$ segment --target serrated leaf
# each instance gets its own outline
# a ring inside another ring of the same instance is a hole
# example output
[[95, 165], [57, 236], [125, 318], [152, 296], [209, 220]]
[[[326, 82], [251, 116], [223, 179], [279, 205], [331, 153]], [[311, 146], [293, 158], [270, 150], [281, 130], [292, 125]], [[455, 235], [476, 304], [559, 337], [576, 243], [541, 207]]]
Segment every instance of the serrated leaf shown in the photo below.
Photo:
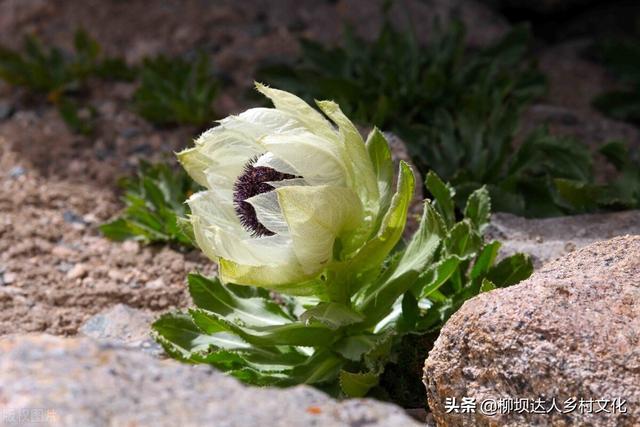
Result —
[[341, 390], [349, 397], [363, 397], [367, 394], [369, 390], [377, 385], [379, 380], [379, 376], [370, 372], [358, 373], [348, 372], [341, 369], [339, 377]]
[[345, 358], [355, 362], [360, 361], [363, 355], [375, 348], [379, 344], [380, 336], [376, 334], [366, 333], [360, 333], [362, 334], [350, 335], [342, 338], [333, 345], [333, 350]]
[[188, 275], [189, 292], [194, 302], [198, 308], [214, 313], [220, 318], [240, 326], [253, 327], [260, 327], [286, 324], [293, 320], [279, 305], [270, 300], [258, 297], [246, 298], [240, 298], [224, 287], [217, 277], [208, 278], [194, 273]]
[[343, 304], [331, 302], [322, 302], [302, 313], [300, 320], [306, 323], [316, 321], [324, 324], [330, 328], [334, 329], [360, 322], [365, 319], [362, 315], [351, 308]]
[[491, 201], [487, 187], [482, 187], [471, 194], [468, 199], [464, 211], [464, 216], [470, 220], [478, 231], [479, 233], [483, 233], [490, 221]]
[[622, 170], [629, 161], [629, 152], [627, 146], [623, 142], [617, 141], [612, 141], [607, 143], [600, 147], [598, 151], [605, 156], [607, 160], [615, 166], [617, 170]]
[[496, 289], [496, 286], [490, 281], [485, 278], [486, 279], [483, 279], [481, 284], [480, 291], [481, 293], [490, 291]]
[[102, 234], [106, 237], [111, 240], [118, 241], [122, 241], [133, 237], [133, 235], [126, 220], [120, 218], [113, 221], [100, 225], [99, 229]]
[[487, 279], [495, 284], [495, 286], [500, 287], [510, 286], [528, 278], [533, 273], [533, 265], [530, 259], [526, 254], [518, 253], [502, 260], [496, 265], [490, 269], [487, 275]]
[[450, 185], [446, 184], [431, 170], [427, 175], [425, 182], [427, 188], [434, 198], [433, 203], [434, 207], [442, 217], [447, 227], [452, 227], [455, 222], [455, 209], [453, 200], [455, 195], [455, 190]]
[[187, 214], [187, 208], [184, 202], [186, 198], [198, 189], [198, 185], [191, 180], [182, 169], [175, 171], [167, 164], [150, 164], [142, 161], [139, 168], [137, 177], [122, 180], [121, 185], [126, 191], [123, 200], [126, 205], [119, 218], [100, 228], [105, 231], [105, 237], [121, 240], [129, 238], [148, 243], [164, 242], [177, 244], [188, 247], [193, 246], [190, 230], [185, 231], [184, 224], [179, 226], [178, 218]]
[[554, 182], [559, 195], [564, 200], [574, 209], [583, 212], [594, 210], [596, 206], [598, 197], [597, 198], [598, 188], [596, 185], [574, 180], [564, 179], [556, 179]]
[[434, 264], [429, 269], [422, 273], [416, 282], [413, 286], [414, 293], [419, 296], [418, 299], [428, 298], [431, 294], [439, 289], [454, 273], [460, 264], [462, 259], [455, 255], [450, 255]]
[[237, 338], [226, 334], [221, 334], [220, 336], [210, 335], [204, 332], [196, 325], [188, 314], [182, 313], [167, 313], [161, 317], [152, 324], [152, 329], [156, 334], [156, 339], [171, 355], [187, 361], [192, 359], [193, 353], [206, 352], [213, 346], [217, 348], [248, 348], [248, 345]]
[[416, 232], [394, 268], [387, 277], [369, 287], [364, 289], [363, 295], [357, 303], [358, 310], [366, 316], [365, 323], [371, 325], [376, 323], [387, 315], [396, 300], [411, 287], [426, 265], [430, 263], [444, 235], [444, 223], [442, 219], [428, 201], [424, 206], [424, 213], [419, 228]]
[[316, 384], [331, 381], [336, 379], [344, 362], [341, 358], [329, 351], [318, 351], [311, 356], [305, 363], [297, 366], [290, 372], [290, 376], [294, 379], [297, 384]]
[[247, 342], [256, 346], [269, 346], [284, 345], [324, 347], [328, 346], [337, 338], [334, 332], [326, 326], [319, 323], [307, 324], [300, 322], [292, 322], [281, 324], [265, 326], [250, 326], [243, 323], [240, 318], [233, 318], [233, 314], [228, 315], [223, 317], [217, 313], [198, 308], [190, 309], [191, 314], [194, 318], [208, 319], [212, 325], [221, 324], [228, 331], [237, 335]]
[[405, 292], [402, 298], [401, 305], [402, 311], [396, 326], [400, 334], [410, 332], [415, 329], [415, 325], [419, 317], [419, 311], [418, 302], [413, 293], [410, 291]]
[[200, 54], [195, 61], [188, 61], [181, 58], [169, 58], [161, 55], [154, 58], [145, 59], [140, 69], [141, 84], [134, 94], [134, 104], [140, 115], [153, 123], [160, 125], [191, 124], [199, 126], [203, 126], [211, 124], [214, 118], [213, 101], [218, 91], [218, 84], [212, 73], [209, 58], [204, 54]]
[[492, 267], [500, 249], [501, 243], [497, 241], [492, 241], [484, 246], [478, 255], [472, 268], [470, 274], [470, 279], [476, 279], [485, 275], [488, 271], [490, 267]]
[[448, 234], [444, 240], [444, 245], [447, 254], [456, 255], [462, 258], [468, 258], [474, 255], [480, 248], [482, 243], [482, 239], [469, 219], [465, 219], [462, 221], [457, 223], [450, 229]]
[[[407, 214], [414, 192], [415, 180], [411, 168], [404, 162], [400, 162], [399, 175], [396, 192], [393, 196], [389, 210], [385, 214], [378, 232], [359, 250], [355, 257], [347, 261], [343, 267], [344, 272], [361, 273], [373, 270], [377, 272], [387, 256], [397, 244], [401, 238], [407, 219]], [[358, 280], [356, 284], [351, 283], [351, 292], [355, 292], [359, 287], [367, 283]]]
[[[393, 179], [393, 165], [391, 153], [388, 143], [384, 135], [375, 127], [370, 133], [367, 139], [366, 144], [367, 151], [372, 163], [375, 173], [378, 185], [378, 189], [380, 194], [380, 213], [386, 213], [389, 208], [393, 194], [393, 190], [391, 186]], [[379, 215], [380, 221], [382, 221], [383, 215]], [[373, 229], [378, 230], [379, 224]]]

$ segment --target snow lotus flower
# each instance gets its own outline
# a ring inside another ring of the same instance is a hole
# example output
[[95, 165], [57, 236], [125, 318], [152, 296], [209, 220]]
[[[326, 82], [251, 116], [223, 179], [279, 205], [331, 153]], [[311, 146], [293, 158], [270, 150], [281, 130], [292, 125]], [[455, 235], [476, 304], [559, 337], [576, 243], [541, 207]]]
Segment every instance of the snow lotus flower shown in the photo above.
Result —
[[197, 138], [193, 147], [178, 153], [179, 160], [191, 177], [206, 189], [193, 195], [187, 202], [191, 210], [190, 221], [197, 244], [205, 254], [219, 264], [219, 275], [223, 282], [264, 287], [292, 294], [315, 294], [319, 285], [338, 276], [354, 278], [359, 274], [377, 268], [401, 237], [414, 184], [413, 174], [406, 164], [401, 164], [397, 190], [394, 196], [392, 187], [393, 173], [390, 152], [383, 135], [375, 128], [365, 143], [358, 130], [333, 101], [317, 101], [318, 111], [293, 94], [257, 84], [257, 89], [272, 101], [276, 108], [252, 108], [236, 116], [229, 116]]

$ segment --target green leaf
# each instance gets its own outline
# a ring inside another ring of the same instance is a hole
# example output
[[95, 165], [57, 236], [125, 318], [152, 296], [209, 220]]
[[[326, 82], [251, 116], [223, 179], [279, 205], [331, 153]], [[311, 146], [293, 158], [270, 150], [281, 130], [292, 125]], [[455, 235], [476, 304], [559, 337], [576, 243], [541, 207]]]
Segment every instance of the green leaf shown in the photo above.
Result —
[[615, 166], [618, 171], [622, 170], [629, 162], [629, 152], [625, 143], [618, 141], [612, 141], [601, 146], [598, 151], [605, 156], [607, 160]]
[[[377, 272], [387, 256], [400, 240], [406, 223], [408, 210], [413, 196], [415, 181], [413, 174], [410, 168], [405, 162], [401, 162], [396, 192], [392, 199], [390, 207], [383, 219], [379, 230], [358, 252], [353, 258], [344, 263], [342, 270], [347, 273], [357, 274], [373, 270]], [[363, 280], [358, 280], [355, 276], [350, 283], [352, 293], [365, 284]]]
[[559, 195], [571, 205], [575, 209], [582, 211], [587, 211], [593, 209], [595, 205], [597, 197], [596, 196], [597, 189], [594, 185], [580, 181], [565, 179], [556, 179], [554, 182]]
[[533, 265], [529, 257], [524, 254], [518, 253], [502, 260], [497, 265], [490, 269], [487, 275], [487, 279], [499, 287], [510, 286], [528, 278], [533, 273]]
[[346, 336], [337, 341], [333, 344], [332, 349], [346, 359], [357, 362], [367, 353], [373, 350], [380, 343], [380, 335], [364, 332], [363, 333]]
[[405, 292], [402, 298], [401, 305], [402, 312], [400, 317], [398, 318], [396, 327], [400, 334], [407, 333], [415, 330], [415, 326], [418, 319], [420, 311], [418, 306], [418, 302], [413, 293], [410, 291]]
[[424, 206], [424, 211], [420, 226], [409, 243], [394, 269], [389, 272], [388, 277], [384, 277], [378, 282], [364, 289], [357, 301], [357, 306], [360, 312], [364, 314], [366, 318], [365, 323], [369, 325], [375, 324], [387, 314], [395, 301], [411, 287], [422, 271], [432, 260], [444, 234], [444, 224], [442, 219], [428, 201]]
[[640, 97], [637, 92], [623, 91], [611, 91], [597, 96], [593, 101], [593, 106], [605, 114], [616, 119], [634, 122], [638, 122], [640, 119]]
[[435, 172], [429, 171], [425, 181], [425, 185], [434, 198], [433, 205], [434, 207], [442, 217], [447, 227], [452, 227], [455, 222], [455, 210], [453, 199], [455, 195], [455, 190], [450, 186], [444, 183]]
[[496, 289], [496, 286], [490, 281], [486, 279], [483, 279], [481, 284], [480, 291], [481, 292], [487, 292]]
[[[375, 126], [367, 138], [366, 145], [367, 151], [373, 165], [378, 185], [378, 189], [380, 194], [380, 208], [379, 221], [382, 222], [382, 218], [389, 208], [393, 194], [392, 186], [393, 176], [393, 165], [391, 153], [387, 140], [384, 136]], [[380, 224], [376, 224], [374, 230], [378, 230]]]
[[471, 220], [476, 229], [481, 233], [483, 232], [489, 223], [490, 219], [491, 205], [491, 201], [488, 190], [484, 186], [472, 193], [468, 200], [464, 210], [464, 216]]
[[314, 384], [323, 383], [337, 379], [344, 362], [341, 358], [329, 351], [318, 351], [311, 356], [306, 362], [294, 368], [290, 374], [297, 384]]
[[154, 58], [145, 59], [140, 70], [141, 84], [133, 95], [135, 108], [141, 116], [153, 123], [159, 125], [191, 124], [198, 126], [210, 125], [215, 117], [213, 103], [218, 91], [218, 82], [213, 76], [209, 59], [206, 54], [200, 54], [195, 61], [187, 61], [180, 58], [168, 58], [161, 55]]
[[182, 313], [168, 313], [163, 315], [151, 325], [156, 339], [171, 356], [176, 357], [182, 360], [188, 361], [193, 359], [193, 353], [202, 352], [207, 352], [213, 346], [219, 348], [248, 348], [247, 344], [236, 337], [227, 334], [209, 335], [203, 332], [193, 321], [189, 315]]
[[343, 304], [331, 302], [322, 302], [307, 310], [300, 316], [300, 320], [307, 323], [315, 321], [322, 323], [334, 330], [339, 328], [345, 326], [360, 322], [365, 319], [362, 315], [349, 307]]
[[340, 372], [340, 386], [345, 395], [352, 397], [363, 397], [367, 394], [369, 390], [377, 385], [379, 379], [378, 375], [370, 372], [358, 373], [349, 372], [342, 370]]
[[134, 235], [131, 230], [127, 221], [121, 218], [107, 223], [103, 224], [99, 227], [101, 233], [106, 237], [111, 240], [118, 241], [122, 241], [133, 237]]
[[57, 105], [59, 114], [71, 130], [79, 134], [86, 135], [90, 135], [94, 132], [97, 113], [94, 107], [88, 106], [82, 106], [68, 98], [61, 98]]
[[485, 275], [493, 265], [498, 253], [501, 246], [501, 243], [497, 241], [493, 241], [484, 246], [476, 258], [475, 262], [471, 270], [470, 275], [470, 279], [476, 279]]
[[185, 224], [180, 222], [179, 218], [187, 214], [187, 206], [184, 202], [193, 193], [199, 189], [198, 185], [192, 181], [182, 169], [174, 170], [167, 164], [150, 164], [143, 161], [139, 167], [137, 177], [123, 179], [120, 184], [126, 192], [123, 198], [125, 205], [120, 217], [102, 226], [101, 230], [106, 237], [116, 240], [133, 239], [149, 244], [162, 242], [175, 244], [186, 247], [193, 247], [193, 240], [191, 226], [186, 229]]
[[231, 314], [224, 316], [217, 313], [197, 308], [189, 310], [194, 319], [198, 318], [201, 323], [206, 321], [215, 326], [220, 324], [228, 331], [239, 336], [245, 341], [257, 347], [283, 345], [326, 347], [338, 338], [332, 329], [319, 323], [308, 324], [300, 322], [291, 322], [283, 324], [264, 326], [247, 325], [242, 322], [240, 315], [236, 318]]
[[456, 271], [462, 260], [462, 259], [455, 255], [452, 255], [440, 260], [423, 273], [420, 276], [413, 286], [413, 290], [416, 295], [418, 295], [418, 299], [428, 298], [431, 294], [439, 289]]
[[481, 247], [482, 243], [482, 239], [468, 218], [455, 224], [450, 230], [448, 235], [444, 240], [444, 246], [446, 249], [446, 253], [456, 255], [462, 258], [471, 258]]
[[240, 298], [223, 286], [217, 277], [209, 278], [193, 273], [188, 275], [189, 292], [196, 306], [209, 312], [215, 313], [217, 317], [241, 326], [254, 327], [260, 327], [276, 325], [283, 325], [293, 320], [279, 305], [270, 300], [258, 297], [248, 298]]

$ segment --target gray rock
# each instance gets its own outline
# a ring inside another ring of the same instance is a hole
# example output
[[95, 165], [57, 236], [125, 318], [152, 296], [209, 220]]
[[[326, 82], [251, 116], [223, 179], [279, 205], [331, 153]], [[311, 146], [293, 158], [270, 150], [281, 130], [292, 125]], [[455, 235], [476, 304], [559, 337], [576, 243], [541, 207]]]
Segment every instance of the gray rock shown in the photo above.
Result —
[[108, 343], [133, 348], [139, 349], [147, 353], [158, 356], [162, 354], [162, 349], [152, 338], [150, 334], [150, 326], [156, 316], [148, 311], [133, 308], [123, 304], [118, 304], [90, 318], [80, 327], [79, 332], [84, 335], [90, 337], [103, 343]]
[[9, 176], [12, 178], [17, 178], [22, 176], [26, 174], [26, 170], [24, 167], [20, 166], [16, 166], [12, 168], [11, 168], [9, 172]]
[[367, 399], [337, 401], [310, 387], [300, 386], [288, 389], [253, 388], [242, 385], [237, 381], [205, 366], [186, 365], [170, 360], [160, 360], [138, 351], [99, 343], [87, 338], [65, 338], [46, 335], [13, 335], [0, 340], [0, 391], [2, 398], [2, 415], [14, 425], [29, 425], [35, 418], [44, 425], [96, 427], [109, 426], [214, 426], [220, 427], [243, 426], [330, 426], [405, 427], [422, 425], [410, 419], [399, 407]]
[[496, 239], [502, 242], [501, 256], [505, 257], [518, 252], [530, 254], [535, 266], [539, 267], [544, 263], [583, 247], [594, 242], [608, 239], [627, 234], [640, 234], [640, 210], [612, 213], [570, 216], [540, 219], [528, 219], [504, 213], [492, 214], [491, 224], [487, 230], [486, 239]]
[[[447, 322], [426, 361], [424, 374], [430, 408], [438, 425], [455, 426], [507, 426], [542, 425], [639, 426], [640, 420], [640, 236], [625, 236], [594, 244], [546, 265], [527, 280], [515, 286], [484, 293], [468, 301]], [[513, 409], [491, 415], [493, 403], [501, 400], [527, 399], [530, 409], [519, 413]], [[447, 399], [455, 398], [459, 405], [465, 397], [476, 403], [476, 411], [465, 413], [446, 410]], [[532, 413], [537, 398], [549, 413]], [[604, 406], [611, 413], [595, 412]]]
[[1, 121], [10, 117], [14, 111], [14, 107], [8, 102], [6, 101], [0, 101], [0, 121]]

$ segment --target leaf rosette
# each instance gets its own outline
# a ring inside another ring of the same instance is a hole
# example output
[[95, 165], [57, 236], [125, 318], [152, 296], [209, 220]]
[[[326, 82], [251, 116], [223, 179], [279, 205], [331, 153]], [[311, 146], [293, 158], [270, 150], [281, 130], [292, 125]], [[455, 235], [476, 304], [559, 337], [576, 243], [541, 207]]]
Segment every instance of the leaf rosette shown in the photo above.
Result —
[[[391, 153], [383, 134], [375, 128], [365, 141], [333, 101], [316, 102], [322, 114], [291, 93], [257, 85], [259, 90], [274, 101], [275, 108], [256, 108], [228, 118], [196, 140], [195, 146], [178, 154], [187, 172], [206, 189], [187, 200], [191, 211], [189, 219], [197, 245], [219, 265], [219, 277], [188, 276], [189, 290], [195, 306], [187, 311], [165, 314], [153, 324], [154, 335], [169, 355], [189, 363], [207, 363], [249, 384], [284, 386], [309, 383], [332, 394], [345, 396], [386, 395], [380, 380], [387, 365], [397, 359], [403, 338], [437, 332], [449, 316], [466, 300], [482, 292], [513, 284], [531, 274], [531, 261], [520, 253], [496, 263], [500, 243], [485, 243], [481, 234], [489, 222], [490, 200], [486, 187], [472, 193], [463, 212], [455, 211], [454, 189], [431, 172], [424, 183], [435, 200], [426, 201], [418, 230], [407, 243], [401, 240], [414, 190], [414, 176], [409, 166], [401, 161], [395, 187]], [[419, 381], [419, 372], [408, 381]]]

